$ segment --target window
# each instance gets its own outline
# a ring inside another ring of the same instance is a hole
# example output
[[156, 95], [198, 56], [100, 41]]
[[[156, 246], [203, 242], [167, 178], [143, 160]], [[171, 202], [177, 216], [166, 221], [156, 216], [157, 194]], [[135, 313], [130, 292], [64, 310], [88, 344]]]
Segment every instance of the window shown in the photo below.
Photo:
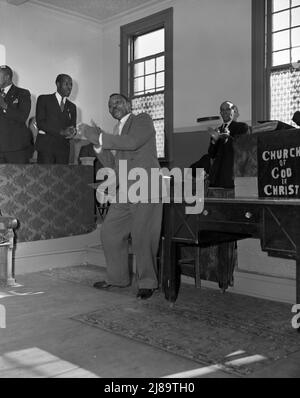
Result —
[[270, 93], [270, 118], [292, 124], [292, 117], [295, 111], [300, 109], [300, 66], [296, 65], [298, 60], [300, 63], [300, 0], [272, 0], [268, 5], [268, 19], [269, 53], [268, 62]]
[[173, 129], [173, 78], [172, 73], [173, 69], [172, 58], [173, 37], [172, 36], [172, 8], [122, 27], [121, 28], [121, 92], [127, 95], [132, 100], [132, 109], [134, 114], [145, 112], [149, 113], [153, 120], [156, 131], [157, 154], [161, 161], [166, 161], [170, 160], [171, 154], [171, 141]]
[[[253, 32], [254, 45], [253, 54], [253, 82], [253, 108], [254, 112], [253, 119], [268, 118], [282, 121], [289, 124], [294, 124], [291, 120], [294, 112], [300, 109], [300, 0], [253, 0]], [[260, 106], [263, 111], [259, 111], [258, 106]]]

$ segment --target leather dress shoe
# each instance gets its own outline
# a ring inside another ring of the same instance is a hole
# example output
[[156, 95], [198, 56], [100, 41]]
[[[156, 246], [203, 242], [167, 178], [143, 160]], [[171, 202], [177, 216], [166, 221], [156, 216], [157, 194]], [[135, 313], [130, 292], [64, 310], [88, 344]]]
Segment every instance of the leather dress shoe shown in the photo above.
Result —
[[98, 289], [107, 289], [113, 287], [121, 288], [125, 288], [129, 286], [130, 286], [130, 284], [122, 286], [120, 285], [114, 285], [107, 283], [109, 282], [103, 281], [99, 281], [95, 283], [94, 283], [93, 287], [97, 288]]
[[97, 288], [98, 289], [106, 289], [111, 287], [113, 286], [105, 281], [99, 281], [95, 283], [94, 283], [93, 287]]
[[147, 299], [151, 297], [154, 291], [154, 289], [139, 289], [137, 293], [137, 298], [139, 298], [143, 300]]

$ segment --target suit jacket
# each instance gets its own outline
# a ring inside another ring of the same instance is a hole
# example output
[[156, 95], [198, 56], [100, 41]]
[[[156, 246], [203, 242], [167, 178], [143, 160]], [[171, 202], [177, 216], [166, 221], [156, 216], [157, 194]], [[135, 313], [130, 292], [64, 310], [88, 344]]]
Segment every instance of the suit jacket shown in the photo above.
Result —
[[[118, 174], [119, 160], [126, 160], [128, 173], [134, 168], [143, 168], [147, 172], [149, 184], [148, 187], [148, 195], [151, 191], [150, 186], [151, 168], [160, 168], [160, 166], [157, 158], [156, 139], [156, 132], [151, 118], [147, 113], [142, 113], [138, 115], [131, 114], [123, 127], [121, 135], [115, 135], [103, 133], [102, 138], [102, 151], [97, 155], [101, 163], [106, 167], [114, 168]], [[128, 182], [128, 187], [135, 182], [135, 181]], [[115, 157], [111, 152], [112, 150], [116, 151]]]
[[38, 97], [36, 109], [36, 119], [38, 128], [47, 134], [38, 134], [36, 141], [36, 149], [39, 151], [43, 151], [52, 153], [55, 152], [69, 152], [70, 145], [69, 141], [60, 135], [60, 132], [68, 127], [72, 126], [76, 127], [77, 112], [75, 104], [66, 99], [64, 110], [62, 113], [55, 94], [48, 95], [42, 95]]
[[26, 121], [30, 113], [31, 107], [31, 96], [29, 91], [18, 87], [13, 84], [5, 97], [5, 101], [8, 107], [6, 111], [0, 109], [0, 152], [6, 152], [17, 151], [27, 149], [31, 144], [32, 135], [26, 125]]
[[247, 124], [239, 122], [232, 121], [228, 128], [230, 132], [230, 135], [227, 141], [221, 138], [214, 145], [211, 141], [208, 152], [210, 156], [214, 161], [212, 166], [210, 170], [210, 186], [214, 187], [218, 187], [231, 189], [234, 188], [234, 155], [233, 142], [238, 136], [249, 133], [249, 128]]

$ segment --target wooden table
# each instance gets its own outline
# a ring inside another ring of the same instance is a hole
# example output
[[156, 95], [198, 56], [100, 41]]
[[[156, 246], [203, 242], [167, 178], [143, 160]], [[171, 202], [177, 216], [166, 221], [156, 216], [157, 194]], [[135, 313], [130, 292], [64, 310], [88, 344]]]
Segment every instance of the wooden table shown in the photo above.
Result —
[[185, 215], [185, 203], [181, 204], [173, 203], [164, 205], [164, 243], [162, 285], [166, 299], [172, 302], [176, 301], [180, 285], [180, 271], [177, 265], [178, 243], [190, 243], [202, 246], [212, 243], [234, 241], [249, 238], [260, 238], [262, 251], [268, 252], [270, 256], [287, 258], [296, 260], [296, 303], [300, 304], [300, 199], [286, 199], [242, 198], [231, 199], [219, 198], [205, 198], [203, 213], [195, 215]]

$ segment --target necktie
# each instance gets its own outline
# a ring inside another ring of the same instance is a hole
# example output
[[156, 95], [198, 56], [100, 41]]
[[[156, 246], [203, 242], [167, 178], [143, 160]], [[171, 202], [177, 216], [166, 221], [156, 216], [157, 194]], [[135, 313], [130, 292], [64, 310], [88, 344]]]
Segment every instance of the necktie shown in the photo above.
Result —
[[222, 130], [222, 132], [225, 132], [226, 128], [228, 127], [228, 123], [224, 123]]
[[122, 128], [121, 123], [121, 121], [119, 121], [118, 124], [118, 135], [121, 135]]
[[60, 107], [62, 113], [64, 110], [64, 102], [62, 97], [60, 104]]
[[1, 88], [1, 96], [4, 98], [6, 94], [5, 93], [4, 88]]

